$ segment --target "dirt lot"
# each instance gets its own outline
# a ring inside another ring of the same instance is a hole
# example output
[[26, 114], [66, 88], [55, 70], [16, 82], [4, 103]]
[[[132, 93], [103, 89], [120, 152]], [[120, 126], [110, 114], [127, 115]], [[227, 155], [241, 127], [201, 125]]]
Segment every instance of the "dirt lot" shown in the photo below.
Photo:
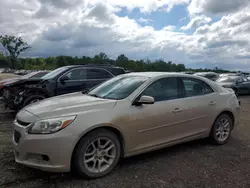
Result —
[[213, 146], [206, 140], [201, 140], [188, 143], [126, 159], [122, 160], [114, 172], [108, 176], [97, 180], [93, 180], [79, 179], [70, 173], [66, 174], [52, 174], [31, 169], [15, 163], [11, 148], [11, 135], [12, 131], [11, 124], [12, 119], [4, 117], [0, 123], [0, 187], [7, 188], [7, 187], [38, 188], [104, 188], [119, 188], [123, 187], [128, 188], [203, 188], [222, 188], [250, 188], [250, 96], [241, 97], [242, 103], [241, 122], [240, 126], [235, 129], [228, 144], [223, 146]]

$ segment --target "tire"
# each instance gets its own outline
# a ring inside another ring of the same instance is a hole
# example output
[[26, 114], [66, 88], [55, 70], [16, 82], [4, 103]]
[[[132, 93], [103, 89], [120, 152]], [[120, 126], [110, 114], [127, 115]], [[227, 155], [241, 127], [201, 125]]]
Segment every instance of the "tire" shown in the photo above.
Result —
[[[233, 121], [231, 117], [229, 115], [225, 114], [221, 114], [215, 121], [212, 128], [210, 136], [214, 144], [218, 145], [222, 145], [227, 143], [231, 135], [231, 133], [233, 126]], [[227, 136], [225, 135], [226, 133], [227, 135]], [[221, 127], [219, 126], [222, 125]], [[223, 127], [225, 128], [220, 128]], [[225, 136], [221, 136], [222, 135], [223, 135]], [[224, 127], [223, 125], [224, 123]], [[223, 139], [221, 138], [223, 137]], [[226, 125], [228, 126], [225, 126]]]
[[[115, 167], [119, 161], [121, 152], [121, 146], [118, 137], [112, 132], [104, 129], [100, 129], [89, 133], [80, 140], [75, 149], [73, 155], [72, 162], [72, 166], [75, 171], [79, 176], [89, 178], [99, 178], [104, 176], [110, 173]], [[104, 155], [103, 158], [98, 158], [98, 153], [94, 154], [91, 153], [99, 152], [98, 145], [98, 139], [102, 140], [101, 141], [101, 144], [106, 145], [104, 144], [105, 139], [110, 140], [110, 146], [108, 145], [104, 148], [109, 148], [113, 143], [113, 147], [106, 153], [107, 155]], [[105, 157], [109, 155], [113, 157], [113, 159], [108, 159]], [[100, 170], [99, 165], [103, 165], [104, 169]], [[109, 166], [108, 163], [101, 161], [104, 160], [108, 161], [110, 164]], [[96, 170], [93, 170], [94, 164], [95, 166]], [[85, 158], [85, 155], [89, 155], [88, 154], [92, 156], [86, 156]], [[95, 145], [96, 149], [95, 151], [94, 148]], [[90, 160], [89, 164], [87, 161]], [[111, 150], [116, 152], [111, 152]], [[94, 143], [94, 146], [91, 144]], [[91, 165], [91, 170], [90, 168]]]
[[23, 108], [24, 107], [36, 101], [39, 101], [45, 99], [46, 97], [42, 95], [33, 95], [28, 97], [24, 100], [23, 104]]

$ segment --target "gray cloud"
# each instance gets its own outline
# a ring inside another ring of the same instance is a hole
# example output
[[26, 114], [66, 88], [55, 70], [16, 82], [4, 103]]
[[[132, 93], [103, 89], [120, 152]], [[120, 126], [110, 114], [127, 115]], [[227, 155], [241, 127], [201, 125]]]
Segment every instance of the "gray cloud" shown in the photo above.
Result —
[[236, 45], [240, 47], [243, 47], [249, 44], [249, 42], [244, 40], [222, 40], [220, 41], [212, 41], [207, 44], [207, 48], [216, 48], [225, 47], [229, 46]]
[[58, 15], [55, 11], [53, 11], [49, 5], [43, 4], [45, 5], [43, 5], [39, 8], [40, 9], [36, 11], [33, 16], [35, 17], [33, 18], [50, 18], [55, 16]]
[[86, 17], [89, 18], [94, 18], [98, 20], [99, 21], [107, 23], [114, 23], [114, 21], [115, 21], [113, 16], [112, 15], [111, 11], [109, 11], [108, 6], [103, 3], [99, 3], [97, 4], [88, 12]]
[[188, 9], [191, 14], [204, 12], [207, 13], [217, 14], [228, 13], [234, 12], [239, 10], [249, 5], [249, 0], [192, 0], [191, 4], [189, 5]]
[[213, 20], [209, 17], [202, 15], [201, 16], [197, 16], [191, 19], [191, 21], [185, 26], [181, 27], [181, 30], [187, 30], [193, 28], [195, 28], [203, 24], [206, 24], [212, 21]]
[[78, 6], [84, 2], [84, 0], [40, 0], [38, 1], [42, 4], [46, 3], [44, 4], [49, 4], [56, 7], [56, 8], [65, 9], [71, 8], [77, 6]]

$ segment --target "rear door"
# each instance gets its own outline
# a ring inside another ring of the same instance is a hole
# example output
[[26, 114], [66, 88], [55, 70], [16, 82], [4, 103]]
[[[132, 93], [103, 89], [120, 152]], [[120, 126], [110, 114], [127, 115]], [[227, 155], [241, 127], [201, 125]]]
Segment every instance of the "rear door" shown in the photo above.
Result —
[[86, 68], [86, 79], [84, 80], [88, 89], [90, 89], [103, 82], [113, 77], [113, 75], [111, 73], [104, 69], [100, 68]]
[[207, 83], [199, 79], [194, 78], [182, 77], [181, 79], [183, 87], [182, 96], [184, 100], [184, 104], [182, 110], [182, 116], [184, 117], [183, 121], [183, 125], [179, 132], [181, 137], [198, 136], [209, 131], [213, 123], [214, 119], [216, 115], [216, 104], [218, 103], [217, 99], [218, 93], [213, 90]]
[[[84, 68], [75, 68], [67, 72], [60, 77], [57, 82], [57, 95], [60, 95], [68, 93], [76, 92], [86, 90], [87, 85], [86, 85], [85, 81], [86, 77], [86, 69]], [[70, 79], [63, 82], [60, 82], [60, 78], [64, 76], [68, 76], [69, 78]]]

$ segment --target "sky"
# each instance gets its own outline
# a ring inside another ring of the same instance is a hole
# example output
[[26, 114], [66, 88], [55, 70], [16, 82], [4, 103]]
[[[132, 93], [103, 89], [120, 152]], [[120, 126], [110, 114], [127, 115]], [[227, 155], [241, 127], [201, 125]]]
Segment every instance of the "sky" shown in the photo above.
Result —
[[98, 53], [103, 52], [107, 54], [109, 58], [115, 59], [119, 54], [124, 54], [131, 59], [162, 59], [176, 63], [182, 63], [191, 68], [212, 68], [217, 67], [225, 69], [250, 71], [250, 0], [6, 0], [0, 0], [0, 34], [5, 34], [19, 36], [29, 43], [32, 48], [25, 52], [22, 56], [29, 57], [44, 57], [61, 55], [80, 56], [93, 56]]

